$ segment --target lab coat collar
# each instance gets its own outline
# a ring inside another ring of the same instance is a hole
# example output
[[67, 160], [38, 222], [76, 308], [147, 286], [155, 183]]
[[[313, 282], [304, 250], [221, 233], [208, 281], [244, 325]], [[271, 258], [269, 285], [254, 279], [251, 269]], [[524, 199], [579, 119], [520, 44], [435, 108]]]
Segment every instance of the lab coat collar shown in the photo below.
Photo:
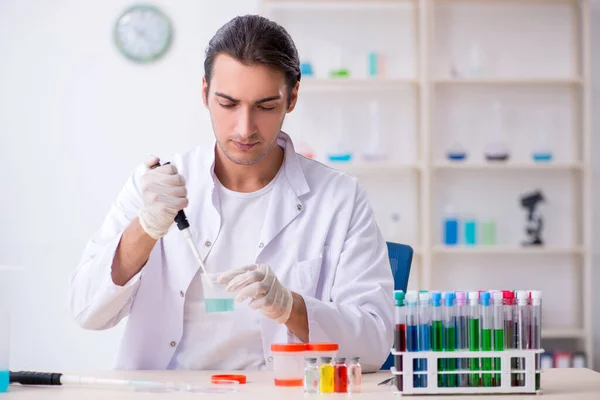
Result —
[[[310, 191], [305, 175], [300, 166], [298, 157], [301, 157], [296, 152], [292, 141], [290, 137], [287, 133], [280, 131], [278, 138], [278, 145], [284, 149], [284, 160], [282, 166], [287, 182], [297, 197], [304, 195]], [[209, 172], [211, 176], [213, 184], [213, 191], [216, 184], [217, 178], [214, 171], [215, 163], [216, 141], [214, 141], [212, 149], [209, 153], [207, 161], [210, 165]]]

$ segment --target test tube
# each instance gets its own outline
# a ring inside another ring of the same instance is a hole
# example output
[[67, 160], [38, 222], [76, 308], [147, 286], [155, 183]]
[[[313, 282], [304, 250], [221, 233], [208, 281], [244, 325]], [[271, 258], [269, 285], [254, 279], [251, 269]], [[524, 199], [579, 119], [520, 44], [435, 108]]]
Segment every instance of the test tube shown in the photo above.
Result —
[[[455, 292], [456, 300], [456, 312], [457, 318], [456, 329], [456, 349], [459, 351], [464, 351], [468, 350], [468, 307], [466, 303], [466, 293], [462, 291]], [[458, 374], [458, 387], [468, 387], [468, 374]], [[459, 358], [457, 367], [461, 370], [464, 371], [468, 370], [468, 358]]]
[[[530, 340], [529, 342], [531, 321], [528, 303], [528, 296], [526, 291], [520, 290], [516, 292], [517, 302], [516, 310], [515, 327], [517, 347], [516, 348], [520, 350], [526, 350], [530, 348]], [[525, 373], [516, 373], [516, 386], [525, 386]], [[517, 370], [525, 370], [525, 358], [517, 358]]]
[[[531, 349], [541, 349], [541, 338], [542, 316], [542, 291], [531, 291], [531, 313], [532, 321], [531, 325], [532, 329], [531, 334]], [[540, 372], [538, 372], [541, 367], [541, 358], [539, 352], [535, 358], [536, 361], [535, 366], [536, 372], [535, 376], [536, 382], [536, 390], [540, 390]]]
[[[416, 352], [419, 350], [418, 343], [418, 314], [417, 301], [418, 297], [416, 292], [408, 291], [405, 298], [406, 310], [406, 347], [408, 352]], [[414, 374], [413, 375], [413, 387], [419, 387], [419, 376]], [[414, 359], [413, 362], [413, 371], [418, 371], [418, 360]]]
[[[443, 326], [442, 299], [441, 292], [435, 291], [431, 291], [431, 313], [432, 317], [431, 324], [431, 348], [433, 351], [440, 352], [443, 350]], [[438, 387], [444, 387], [446, 375], [440, 374], [438, 377]], [[441, 359], [438, 359], [437, 366], [439, 372], [444, 370]]]
[[[468, 331], [468, 337], [469, 351], [480, 351], [480, 314], [478, 292], [469, 292], [468, 295], [469, 306]], [[480, 387], [480, 373], [469, 374], [469, 386], [474, 387]], [[469, 369], [472, 371], [480, 371], [480, 362], [479, 358], [469, 358]]]
[[[444, 351], [449, 352], [453, 352], [456, 348], [457, 338], [456, 336], [457, 332], [456, 309], [454, 305], [455, 294], [452, 292], [444, 292]], [[446, 358], [442, 363], [444, 371], [456, 371], [457, 361], [455, 358]], [[446, 374], [444, 382], [446, 387], [457, 387], [457, 374]]]
[[[395, 309], [396, 313], [395, 317], [396, 321], [394, 348], [397, 352], [406, 352], [406, 308], [404, 305], [405, 294], [401, 291], [395, 291], [394, 294], [396, 305]], [[395, 363], [395, 367], [397, 371], [403, 371], [402, 359], [402, 355], [396, 355], [394, 359]], [[396, 375], [396, 386], [399, 392], [403, 392], [403, 375]]]
[[[481, 323], [481, 351], [492, 351], [493, 346], [492, 342], [493, 330], [493, 310], [490, 301], [490, 292], [481, 292], [480, 297]], [[492, 374], [486, 373], [482, 374], [482, 386], [487, 387], [492, 387]], [[482, 358], [482, 370], [487, 371], [492, 371], [492, 358]]]
[[[429, 306], [430, 296], [428, 292], [423, 291], [419, 293], [418, 325], [419, 324], [418, 338], [419, 351], [429, 351], [431, 348], [431, 341], [430, 334], [431, 325], [430, 304]], [[419, 359], [420, 371], [424, 372], [428, 371], [427, 359]], [[421, 374], [419, 379], [420, 383], [420, 387], [428, 387], [427, 374]]]
[[[514, 292], [505, 290], [503, 292], [504, 316], [504, 348], [508, 350], [515, 349], [517, 348], [517, 342], [514, 322], [515, 314], [515, 309]], [[517, 369], [517, 364], [516, 359], [512, 358], [511, 361], [510, 369]], [[511, 385], [516, 387], [516, 374], [511, 374]]]
[[[494, 343], [494, 351], [502, 351], [504, 348], [504, 315], [503, 296], [502, 292], [495, 292], [493, 295], [493, 314], [494, 322], [493, 326], [494, 332], [493, 331]], [[495, 358], [493, 367], [497, 372], [494, 376], [494, 386], [501, 386], [501, 358]]]

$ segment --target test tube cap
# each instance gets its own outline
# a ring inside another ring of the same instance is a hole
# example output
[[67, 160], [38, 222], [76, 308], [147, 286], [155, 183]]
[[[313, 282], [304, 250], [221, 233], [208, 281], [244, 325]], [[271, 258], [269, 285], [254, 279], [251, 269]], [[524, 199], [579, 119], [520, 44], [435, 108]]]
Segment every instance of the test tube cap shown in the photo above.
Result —
[[335, 360], [336, 363], [345, 363], [346, 361], [346, 357], [336, 357]]
[[317, 362], [317, 358], [313, 357], [306, 357], [305, 360], [306, 363], [309, 364], [316, 364]]
[[482, 305], [485, 306], [489, 306], [490, 304], [490, 297], [491, 297], [489, 292], [481, 292], [480, 295], [480, 300]]
[[402, 291], [395, 291], [394, 294], [394, 296], [396, 303], [397, 306], [402, 306], [404, 302], [405, 296], [404, 292]]
[[534, 290], [535, 291], [530, 291], [532, 300], [533, 299], [542, 299], [542, 291]]
[[463, 305], [466, 304], [466, 293], [463, 291], [459, 291], [455, 292], [456, 303], [459, 305]]
[[417, 293], [413, 291], [408, 291], [405, 298], [406, 302], [407, 303], [416, 303], [418, 299], [418, 297]]
[[418, 295], [418, 298], [420, 302], [429, 302], [430, 298], [430, 296], [429, 292], [425, 291], [420, 291]]
[[360, 359], [360, 357], [351, 357], [349, 358], [350, 362], [355, 363], [359, 363]]
[[441, 306], [441, 301], [442, 295], [441, 297], [441, 292], [437, 291], [432, 291], [431, 294], [431, 301], [433, 306]]
[[321, 362], [326, 363], [330, 363], [332, 361], [332, 357], [328, 356], [324, 356], [320, 358]]
[[469, 301], [470, 300], [479, 299], [479, 292], [477, 291], [471, 291], [467, 293]]
[[503, 293], [499, 291], [495, 291], [492, 295], [494, 301], [502, 301], [504, 296], [503, 297]]
[[451, 306], [454, 304], [455, 296], [454, 292], [444, 292], [444, 299], [446, 306]]

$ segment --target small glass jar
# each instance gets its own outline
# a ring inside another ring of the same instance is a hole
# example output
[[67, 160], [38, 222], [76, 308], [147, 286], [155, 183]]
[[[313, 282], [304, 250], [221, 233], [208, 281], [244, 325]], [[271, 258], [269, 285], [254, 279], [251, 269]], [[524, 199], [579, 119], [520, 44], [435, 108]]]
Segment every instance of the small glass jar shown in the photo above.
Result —
[[353, 393], [357, 393], [361, 392], [362, 376], [362, 368], [359, 361], [359, 357], [351, 357], [348, 366], [348, 392]]
[[320, 387], [320, 393], [334, 393], [334, 368], [331, 357], [321, 357], [321, 363], [319, 367]]
[[319, 367], [317, 364], [317, 358], [311, 357], [305, 359], [305, 365], [303, 381], [305, 393], [319, 393], [319, 381], [320, 383], [319, 374]]

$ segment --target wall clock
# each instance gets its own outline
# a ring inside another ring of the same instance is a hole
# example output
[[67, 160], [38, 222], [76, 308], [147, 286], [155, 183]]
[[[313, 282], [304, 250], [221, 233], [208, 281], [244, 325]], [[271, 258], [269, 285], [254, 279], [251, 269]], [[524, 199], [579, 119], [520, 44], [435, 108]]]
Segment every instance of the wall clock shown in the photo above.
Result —
[[154, 6], [146, 5], [135, 5], [125, 10], [118, 18], [114, 30], [114, 39], [117, 46], [121, 53], [129, 59], [138, 63], [147, 63], [159, 59], [166, 53], [170, 46], [172, 40], [173, 32], [172, 25], [168, 17], [160, 10]]

